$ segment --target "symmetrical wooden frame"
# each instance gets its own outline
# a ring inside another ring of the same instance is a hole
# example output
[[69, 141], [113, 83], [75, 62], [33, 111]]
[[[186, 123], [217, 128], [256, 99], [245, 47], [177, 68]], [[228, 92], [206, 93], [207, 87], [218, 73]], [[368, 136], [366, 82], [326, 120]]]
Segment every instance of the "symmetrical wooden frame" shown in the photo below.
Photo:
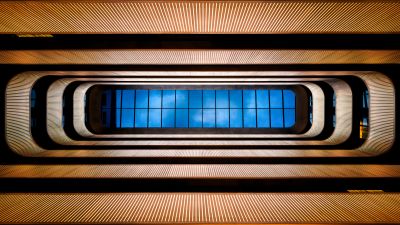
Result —
[[[324, 111], [315, 109], [324, 109], [324, 99], [322, 89], [317, 85], [306, 82], [300, 83], [311, 90], [315, 107], [313, 108], [314, 122], [312, 126], [306, 133], [300, 134], [287, 134], [283, 135], [275, 134], [212, 134], [209, 135], [205, 134], [198, 135], [194, 134], [129, 134], [107, 135], [108, 134], [97, 135], [90, 132], [86, 127], [84, 123], [84, 96], [87, 90], [92, 86], [99, 83], [91, 82], [80, 85], [76, 90], [74, 94], [74, 102], [73, 109], [74, 121], [73, 121], [75, 129], [81, 136], [89, 138], [161, 138], [184, 139], [204, 137], [212, 139], [215, 138], [226, 138], [230, 139], [241, 138], [255, 138], [259, 139], [278, 138], [304, 138], [316, 136], [321, 132], [324, 126]], [[75, 141], [67, 137], [62, 127], [62, 119], [61, 114], [62, 106], [60, 103], [63, 91], [70, 82], [82, 80], [78, 78], [67, 78], [58, 80], [51, 85], [48, 91], [48, 101], [47, 108], [49, 117], [47, 118], [48, 132], [51, 138], [57, 143], [65, 145], [85, 145], [90, 144], [87, 142]], [[294, 85], [301, 84], [292, 82], [286, 83], [261, 83], [271, 81], [277, 81], [280, 79], [272, 78], [258, 79], [258, 84], [278, 85], [282, 84], [289, 85]], [[113, 145], [119, 145], [123, 144], [134, 145], [136, 141], [98, 141], [91, 141], [99, 144], [103, 143]], [[97, 78], [96, 81], [135, 81], [135, 78]], [[189, 85], [200, 85], [205, 83], [197, 79], [195, 80], [185, 79]], [[220, 82], [210, 82], [208, 79], [208, 84], [222, 84], [230, 79], [220, 79]], [[171, 79], [171, 82], [177, 82], [183, 80]], [[254, 81], [245, 85], [256, 84], [254, 79]], [[234, 85], [238, 83], [235, 83], [224, 84], [227, 85]], [[102, 83], [105, 84], [119, 84], [118, 83]], [[147, 84], [142, 80], [140, 84]], [[123, 83], [126, 84], [138, 84], [136, 83]], [[239, 84], [240, 79], [236, 80]], [[154, 80], [151, 80], [153, 85]], [[53, 112], [60, 112], [56, 114]], [[277, 141], [272, 141], [276, 143]]]
[[[6, 137], [9, 147], [18, 154], [29, 156], [76, 156], [83, 157], [87, 156], [122, 157], [164, 157], [168, 156], [189, 157], [208, 157], [213, 156], [234, 157], [266, 157], [281, 156], [292, 157], [305, 156], [318, 157], [359, 156], [377, 155], [390, 149], [394, 140], [394, 114], [395, 110], [394, 99], [394, 89], [393, 84], [387, 76], [376, 72], [320, 71], [304, 72], [300, 71], [290, 72], [170, 72], [163, 72], [164, 76], [195, 78], [201, 79], [202, 76], [213, 76], [244, 77], [248, 76], [264, 78], [271, 76], [279, 76], [283, 78], [292, 78], [308, 76], [324, 77], [329, 76], [337, 77], [351, 75], [358, 77], [364, 81], [370, 93], [370, 133], [368, 139], [359, 147], [353, 150], [339, 149], [332, 150], [322, 149], [310, 149], [306, 150], [292, 149], [273, 150], [269, 149], [247, 149], [246, 146], [253, 145], [252, 141], [242, 143], [243, 149], [220, 150], [212, 149], [203, 149], [193, 150], [188, 149], [180, 150], [175, 149], [165, 150], [115, 150], [111, 149], [99, 151], [91, 150], [46, 150], [36, 144], [30, 133], [29, 112], [30, 91], [34, 83], [40, 78], [48, 75], [57, 76], [88, 76], [92, 75], [105, 76], [133, 77], [138, 76], [158, 76], [161, 72], [94, 72], [85, 71], [79, 72], [27, 72], [16, 75], [7, 85], [6, 104]], [[347, 94], [346, 100], [337, 99], [338, 104], [351, 105], [351, 93]], [[344, 136], [340, 136], [335, 139], [327, 139], [325, 143], [343, 140]], [[219, 143], [231, 146], [232, 140]], [[339, 117], [346, 116], [340, 112], [337, 112]], [[346, 134], [346, 130], [336, 132]], [[199, 142], [191, 141], [192, 146]], [[14, 121], [20, 121], [17, 127]], [[141, 144], [147, 145], [149, 141]]]

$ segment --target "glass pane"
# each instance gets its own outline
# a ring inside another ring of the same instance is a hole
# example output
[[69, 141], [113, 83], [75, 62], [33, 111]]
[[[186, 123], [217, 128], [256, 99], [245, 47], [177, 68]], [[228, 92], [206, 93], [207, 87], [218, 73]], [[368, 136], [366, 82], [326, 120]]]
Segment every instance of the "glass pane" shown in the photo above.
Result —
[[176, 109], [176, 128], [187, 128], [188, 126], [188, 121], [189, 123], [188, 116], [188, 109]]
[[256, 110], [254, 109], [244, 109], [244, 127], [247, 128], [255, 128], [256, 126]]
[[233, 108], [242, 108], [242, 91], [240, 90], [231, 90], [229, 91], [230, 93], [230, 97], [229, 95], [230, 101], [230, 106], [231, 110]]
[[189, 112], [189, 127], [194, 128], [201, 128], [202, 126], [202, 110], [200, 109], [190, 109]]
[[215, 90], [204, 90], [203, 93], [203, 103], [204, 103], [203, 107], [206, 108], [215, 108], [215, 100], [216, 102], [215, 95]]
[[122, 108], [134, 108], [135, 91], [133, 90], [123, 90], [122, 93]]
[[161, 90], [150, 90], [149, 93], [150, 96], [149, 97], [150, 108], [161, 108]]
[[135, 127], [138, 128], [145, 128], [147, 127], [147, 123], [148, 109], [136, 109], [135, 112]]
[[121, 126], [123, 128], [132, 128], [134, 124], [134, 110], [132, 109], [122, 109]]
[[294, 126], [295, 122], [295, 109], [285, 109], [284, 112], [285, 128], [289, 128]]
[[[115, 90], [115, 106], [112, 100], [113, 93], [109, 90], [105, 90], [101, 96], [101, 109], [105, 109], [110, 108], [111, 110], [101, 111], [102, 124], [106, 127], [113, 126], [111, 119], [115, 117], [115, 127], [120, 128], [130, 128], [134, 127], [143, 128], [147, 127], [156, 128], [239, 128], [289, 128], [295, 125], [296, 121], [296, 94], [291, 90], [286, 89], [262, 90], [163, 90], [135, 90], [125, 89], [123, 90]], [[130, 111], [134, 105], [136, 109]]]
[[226, 90], [216, 90], [216, 108], [225, 108], [225, 109], [229, 108], [229, 95], [228, 97], [229, 92]]
[[148, 108], [148, 90], [136, 90], [136, 108]]
[[282, 90], [270, 90], [270, 107], [273, 108], [283, 108], [282, 105]]
[[216, 112], [216, 126], [219, 128], [228, 128], [229, 126], [229, 109], [217, 109]]
[[243, 108], [256, 108], [255, 94], [255, 90], [243, 90]]
[[188, 91], [186, 90], [176, 90], [176, 108], [188, 108]]
[[171, 128], [175, 127], [175, 109], [162, 109], [162, 127], [165, 128]]
[[121, 110], [120, 108], [116, 108], [115, 113], [116, 118], [115, 125], [116, 128], [120, 128], [121, 126], [121, 119], [120, 121], [121, 114]]
[[149, 109], [149, 125], [147, 126], [154, 128], [160, 128], [161, 126], [161, 109]]
[[215, 109], [204, 109], [203, 114], [203, 127], [207, 128], [211, 128], [215, 127]]
[[283, 128], [283, 110], [281, 109], [271, 109], [271, 128]]
[[283, 90], [284, 100], [284, 108], [295, 108], [295, 95], [293, 91], [289, 90]]
[[257, 109], [257, 124], [258, 128], [270, 128], [270, 113], [269, 109]]
[[116, 90], [116, 97], [115, 95], [116, 99], [116, 108], [121, 108], [121, 95], [122, 91], [120, 90]]
[[200, 90], [190, 90], [189, 93], [189, 108], [202, 108], [202, 91]]
[[268, 90], [257, 90], [257, 96], [256, 94], [257, 102], [257, 108], [269, 108], [269, 95]]
[[162, 105], [163, 108], [175, 108], [175, 91], [173, 90], [163, 90]]
[[241, 128], [242, 126], [243, 117], [242, 116], [242, 109], [230, 109], [230, 127], [233, 128]]

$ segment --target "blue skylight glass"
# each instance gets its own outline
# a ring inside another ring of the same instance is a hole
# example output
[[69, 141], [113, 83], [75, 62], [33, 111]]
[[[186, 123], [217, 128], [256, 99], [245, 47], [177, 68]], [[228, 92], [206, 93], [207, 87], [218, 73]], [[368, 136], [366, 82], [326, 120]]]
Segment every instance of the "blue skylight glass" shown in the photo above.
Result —
[[151, 128], [160, 128], [161, 126], [161, 109], [149, 109], [149, 122], [148, 126]]
[[[136, 90], [136, 108], [148, 108], [148, 90]], [[125, 106], [123, 101], [123, 107], [131, 107], [134, 105], [131, 105]], [[126, 92], [128, 90], [123, 90], [123, 92]]]
[[176, 90], [176, 107], [179, 108], [188, 108], [188, 91], [186, 90]]
[[283, 99], [282, 90], [270, 90], [270, 108], [282, 108], [282, 103]]
[[227, 90], [216, 90], [216, 108], [229, 108], [229, 91]]
[[107, 127], [111, 126], [110, 120], [113, 119], [116, 128], [289, 128], [294, 126], [296, 122], [296, 94], [292, 90], [282, 89], [210, 90], [147, 90], [119, 89], [117, 90], [107, 90], [103, 92], [102, 107], [102, 114], [103, 125]]
[[229, 128], [229, 109], [216, 109], [216, 124], [217, 128]]
[[162, 91], [160, 90], [150, 90], [149, 93], [149, 98], [150, 108], [161, 108], [161, 95]]

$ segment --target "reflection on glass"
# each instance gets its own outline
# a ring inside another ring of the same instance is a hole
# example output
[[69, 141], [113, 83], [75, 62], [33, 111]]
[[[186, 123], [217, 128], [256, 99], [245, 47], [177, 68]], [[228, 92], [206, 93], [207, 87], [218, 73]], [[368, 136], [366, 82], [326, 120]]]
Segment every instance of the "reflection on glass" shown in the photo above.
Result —
[[[132, 108], [132, 107], [134, 104], [135, 95], [135, 91], [133, 90], [124, 90], [122, 93], [122, 108]], [[147, 105], [146, 106], [147, 108]]]
[[188, 109], [176, 109], [176, 128], [187, 128], [188, 126], [189, 121], [188, 116]]
[[295, 95], [293, 91], [289, 90], [283, 90], [284, 106], [284, 108], [295, 108]]
[[194, 128], [201, 128], [202, 126], [202, 110], [200, 109], [189, 109], [189, 127]]
[[121, 127], [124, 128], [128, 128], [133, 126], [134, 116], [134, 110], [132, 109], [121, 109], [122, 113], [121, 114], [122, 118], [125, 118], [121, 120]]
[[282, 90], [270, 90], [270, 108], [282, 108]]
[[268, 109], [257, 109], [257, 124], [259, 128], [270, 128], [270, 110]]
[[285, 120], [284, 126], [286, 127], [290, 127], [294, 126], [295, 122], [295, 110], [293, 109], [284, 109], [284, 122]]
[[189, 108], [202, 108], [202, 91], [200, 90], [190, 90], [189, 93]]
[[230, 127], [233, 128], [239, 128], [243, 127], [242, 122], [243, 117], [242, 116], [242, 110], [240, 109], [230, 109]]
[[256, 93], [257, 104], [257, 108], [270, 108], [269, 105], [269, 91], [267, 90], [257, 90]]
[[271, 109], [271, 118], [274, 118], [271, 121], [271, 128], [282, 128], [283, 126], [283, 114], [282, 109]]
[[147, 126], [147, 116], [148, 110], [146, 109], [136, 109], [135, 112], [135, 127], [138, 128], [146, 128]]
[[175, 127], [175, 109], [162, 109], [162, 127], [165, 128], [171, 128]]
[[216, 108], [229, 108], [229, 95], [227, 90], [216, 90]]
[[215, 94], [215, 90], [204, 90], [203, 93], [203, 104], [204, 102], [203, 108], [215, 108], [215, 101], [216, 103]]
[[244, 109], [244, 127], [247, 128], [256, 128], [256, 109]]
[[216, 109], [216, 126], [219, 128], [229, 128], [229, 109]]
[[289, 128], [294, 126], [296, 122], [296, 94], [291, 90], [274, 89], [218, 90], [138, 90], [125, 89], [121, 90], [108, 90], [103, 92], [102, 99], [102, 124], [109, 128], [111, 124], [110, 120], [115, 120], [115, 128]]
[[121, 126], [121, 110], [120, 108], [116, 108], [115, 112], [116, 111], [115, 115], [116, 119], [115, 123], [116, 121], [115, 126], [116, 128], [120, 128]]
[[231, 90], [229, 91], [230, 95], [229, 97], [230, 101], [230, 108], [242, 108], [242, 90]]
[[255, 90], [243, 90], [243, 108], [256, 108], [256, 105]]
[[[148, 108], [148, 90], [136, 90], [136, 108]], [[128, 107], [124, 105], [123, 103], [123, 107]], [[126, 91], [127, 90], [124, 90], [124, 94]]]
[[163, 90], [162, 105], [163, 108], [175, 108], [175, 91], [173, 90]]
[[214, 128], [215, 126], [215, 113], [216, 113], [215, 109], [204, 109], [203, 112], [203, 127], [206, 128]]
[[148, 126], [152, 128], [160, 128], [161, 126], [161, 109], [149, 109], [149, 122]]
[[188, 91], [186, 90], [176, 90], [176, 108], [188, 108]]
[[149, 93], [150, 96], [148, 97], [150, 98], [149, 100], [150, 106], [148, 107], [153, 108], [161, 108], [161, 90], [150, 90]]

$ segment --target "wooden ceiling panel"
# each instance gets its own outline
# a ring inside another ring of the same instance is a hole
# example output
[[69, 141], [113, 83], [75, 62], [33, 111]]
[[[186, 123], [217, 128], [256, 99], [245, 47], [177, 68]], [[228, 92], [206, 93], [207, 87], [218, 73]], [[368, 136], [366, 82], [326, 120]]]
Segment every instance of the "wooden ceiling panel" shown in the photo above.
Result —
[[27, 33], [76, 34], [94, 33], [99, 34], [175, 34], [179, 33], [192, 34], [229, 34], [238, 33], [242, 34], [303, 33], [400, 33], [400, 2], [396, 1], [298, 1], [218, 1], [188, 0], [180, 1], [176, 0], [162, 1], [102, 1], [98, 0], [88, 1], [69, 0], [67, 1], [0, 1], [0, 33], [6, 34]]
[[0, 50], [0, 64], [78, 64], [133, 65], [219, 65], [224, 64], [235, 65], [246, 64], [250, 65], [265, 64], [400, 64], [400, 51], [396, 50], [290, 50], [239, 50], [235, 49], [223, 50], [187, 49], [147, 49], [143, 50], [133, 49], [120, 49], [118, 50]]
[[0, 224], [7, 224], [400, 224], [400, 193], [268, 193], [179, 193], [139, 193], [134, 193], [0, 193]]

